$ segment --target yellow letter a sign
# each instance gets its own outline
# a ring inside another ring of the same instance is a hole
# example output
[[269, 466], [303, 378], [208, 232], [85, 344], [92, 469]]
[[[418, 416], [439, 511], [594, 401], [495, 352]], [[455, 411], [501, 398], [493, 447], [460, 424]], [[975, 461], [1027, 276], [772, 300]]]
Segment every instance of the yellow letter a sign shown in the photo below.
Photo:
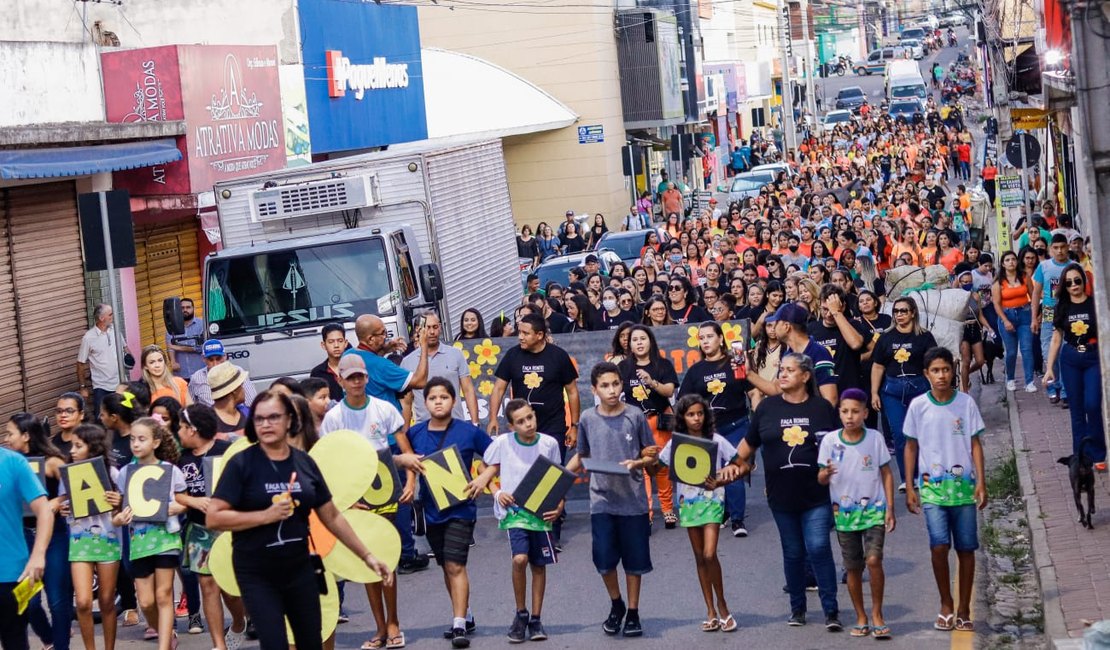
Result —
[[105, 496], [107, 491], [114, 491], [115, 487], [111, 485], [103, 457], [99, 457], [66, 465], [61, 468], [61, 478], [70, 502], [71, 513], [75, 520], [111, 511], [112, 509]]

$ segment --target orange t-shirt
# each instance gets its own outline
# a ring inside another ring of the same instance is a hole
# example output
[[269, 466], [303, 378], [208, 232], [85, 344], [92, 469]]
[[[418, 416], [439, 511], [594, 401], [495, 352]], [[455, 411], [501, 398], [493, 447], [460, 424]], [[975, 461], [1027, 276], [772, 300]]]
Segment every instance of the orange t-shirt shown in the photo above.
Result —
[[156, 400], [162, 397], [171, 397], [177, 400], [182, 406], [186, 406], [186, 401], [188, 397], [188, 386], [184, 379], [174, 376], [173, 381], [179, 394], [175, 394], [174, 390], [169, 387], [162, 387], [151, 392], [151, 400], [152, 404]]

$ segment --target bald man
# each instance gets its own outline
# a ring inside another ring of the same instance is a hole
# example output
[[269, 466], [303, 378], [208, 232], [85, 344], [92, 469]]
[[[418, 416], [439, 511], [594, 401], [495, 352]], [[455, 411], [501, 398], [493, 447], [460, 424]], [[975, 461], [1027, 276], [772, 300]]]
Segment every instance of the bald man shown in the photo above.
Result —
[[419, 343], [419, 359], [414, 370], [409, 372], [381, 356], [384, 351], [395, 346], [387, 340], [385, 323], [377, 316], [365, 314], [358, 317], [355, 324], [355, 334], [359, 343], [356, 349], [349, 350], [343, 354], [357, 354], [362, 357], [368, 370], [367, 394], [389, 402], [401, 413], [402, 408], [398, 395], [410, 389], [421, 389], [426, 385], [428, 374], [428, 344], [418, 331], [414, 332], [413, 339]]

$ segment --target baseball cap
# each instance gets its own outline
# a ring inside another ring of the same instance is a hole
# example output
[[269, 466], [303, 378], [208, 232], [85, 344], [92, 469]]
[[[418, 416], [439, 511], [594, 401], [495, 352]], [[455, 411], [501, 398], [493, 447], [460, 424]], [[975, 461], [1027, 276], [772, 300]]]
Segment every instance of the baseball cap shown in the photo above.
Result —
[[597, 255], [593, 254], [590, 254], [585, 257], [584, 263], [598, 263], [599, 259]]
[[349, 353], [342, 356], [338, 365], [338, 373], [341, 378], [348, 379], [351, 375], [358, 374], [368, 375], [368, 371], [365, 362], [359, 354], [353, 353]]
[[209, 368], [207, 376], [213, 400], [219, 399], [232, 393], [245, 382], [247, 375], [245, 371], [230, 362], [226, 361]]
[[770, 323], [782, 321], [794, 324], [802, 325], [806, 324], [809, 318], [809, 312], [803, 307], [794, 303], [787, 303], [780, 306], [775, 313], [766, 318], [765, 322]]
[[210, 339], [203, 342], [202, 353], [204, 358], [219, 356], [225, 356], [225, 350], [221, 340]]
[[717, 204], [718, 202], [716, 198], [710, 198], [709, 201], [710, 204]]
[[568, 210], [565, 212], [565, 216], [575, 216], [575, 212], [572, 210]]

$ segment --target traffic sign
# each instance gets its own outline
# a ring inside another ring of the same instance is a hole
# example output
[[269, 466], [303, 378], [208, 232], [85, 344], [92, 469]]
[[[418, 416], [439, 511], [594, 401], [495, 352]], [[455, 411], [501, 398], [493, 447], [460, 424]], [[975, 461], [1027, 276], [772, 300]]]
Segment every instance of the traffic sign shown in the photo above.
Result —
[[[1007, 160], [1015, 167], [1020, 169], [1034, 166], [1038, 163], [1041, 153], [1041, 147], [1037, 139], [1026, 133], [1020, 133], [1013, 136], [1007, 141], [1005, 151]], [[1021, 155], [1024, 148], [1024, 161]]]

